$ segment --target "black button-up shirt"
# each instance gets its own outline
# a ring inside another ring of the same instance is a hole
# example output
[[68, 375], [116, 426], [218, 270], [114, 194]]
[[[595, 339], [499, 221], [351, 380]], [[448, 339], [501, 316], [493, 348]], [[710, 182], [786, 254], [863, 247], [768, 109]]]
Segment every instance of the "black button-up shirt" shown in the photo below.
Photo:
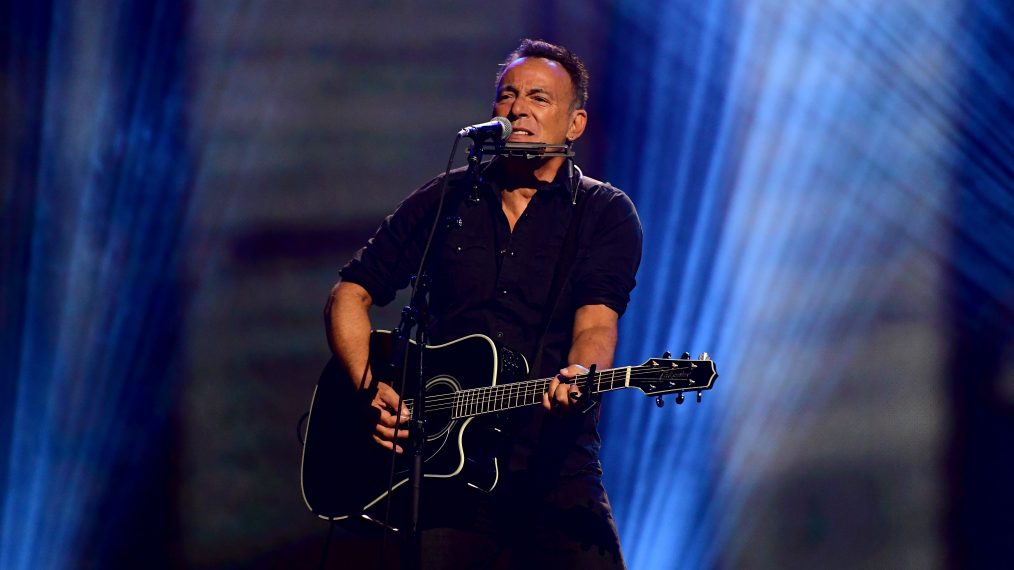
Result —
[[[468, 334], [481, 333], [524, 354], [531, 366], [540, 335], [545, 328], [544, 315], [558, 259], [574, 212], [570, 186], [562, 169], [554, 182], [538, 188], [512, 231], [501, 205], [495, 162], [484, 169], [478, 202], [469, 199], [471, 188], [463, 168], [451, 172], [438, 231], [430, 250], [427, 272], [432, 278], [429, 308], [433, 319], [429, 331], [432, 343], [447, 342]], [[579, 200], [587, 200], [579, 232], [573, 271], [560, 294], [559, 308], [547, 334], [541, 368], [532, 377], [550, 377], [566, 364], [572, 337], [574, 311], [584, 305], [604, 304], [621, 315], [627, 306], [641, 255], [642, 231], [634, 206], [624, 192], [585, 176], [581, 179]], [[363, 285], [377, 305], [389, 304], [397, 290], [407, 286], [416, 269], [436, 212], [442, 179], [441, 175], [414, 191], [382, 224], [374, 236], [341, 271], [342, 280]], [[544, 449], [567, 471], [598, 469], [597, 414], [575, 415], [564, 422], [574, 429], [557, 429], [555, 417], [545, 421], [539, 409], [528, 408], [517, 415], [518, 423], [530, 429], [520, 429], [522, 458], [511, 462], [518, 469], [529, 465], [528, 452]], [[557, 435], [542, 434], [548, 429]]]

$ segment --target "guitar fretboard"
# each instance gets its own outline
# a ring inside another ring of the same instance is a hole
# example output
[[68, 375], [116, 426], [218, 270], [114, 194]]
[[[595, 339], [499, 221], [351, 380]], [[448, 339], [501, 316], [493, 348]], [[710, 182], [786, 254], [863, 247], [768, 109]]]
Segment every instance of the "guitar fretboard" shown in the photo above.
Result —
[[[459, 419], [535, 405], [542, 403], [542, 398], [553, 378], [544, 378], [531, 380], [462, 390], [450, 395], [435, 396], [426, 400], [427, 409], [451, 407], [452, 419]], [[590, 380], [591, 393], [596, 394], [627, 387], [633, 366], [605, 370], [595, 373]], [[589, 385], [589, 375], [578, 375], [572, 383], [585, 394]], [[413, 401], [406, 400], [406, 404], [411, 410]]]

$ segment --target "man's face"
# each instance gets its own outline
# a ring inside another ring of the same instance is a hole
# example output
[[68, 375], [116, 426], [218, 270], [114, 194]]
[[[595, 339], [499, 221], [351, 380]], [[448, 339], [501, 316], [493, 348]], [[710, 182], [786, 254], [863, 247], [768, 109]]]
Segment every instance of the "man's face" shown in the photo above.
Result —
[[517, 59], [509, 65], [499, 82], [493, 112], [495, 116], [503, 116], [512, 122], [513, 132], [507, 140], [511, 142], [538, 142], [552, 144], [560, 144], [578, 139], [583, 132], [587, 115], [583, 109], [571, 109], [574, 98], [574, 91], [570, 77], [564, 68], [556, 62], [542, 58], [532, 57]]

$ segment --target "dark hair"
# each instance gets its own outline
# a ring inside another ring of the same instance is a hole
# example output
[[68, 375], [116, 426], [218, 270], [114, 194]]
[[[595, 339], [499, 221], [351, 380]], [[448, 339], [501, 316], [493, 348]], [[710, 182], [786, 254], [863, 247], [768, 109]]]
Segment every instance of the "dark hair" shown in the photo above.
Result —
[[588, 97], [588, 72], [583, 62], [575, 55], [564, 47], [549, 43], [542, 40], [522, 39], [519, 46], [509, 54], [501, 65], [496, 78], [496, 87], [499, 87], [500, 82], [508, 66], [519, 58], [536, 57], [547, 59], [558, 63], [566, 70], [571, 79], [574, 92], [573, 108], [582, 109], [586, 105]]

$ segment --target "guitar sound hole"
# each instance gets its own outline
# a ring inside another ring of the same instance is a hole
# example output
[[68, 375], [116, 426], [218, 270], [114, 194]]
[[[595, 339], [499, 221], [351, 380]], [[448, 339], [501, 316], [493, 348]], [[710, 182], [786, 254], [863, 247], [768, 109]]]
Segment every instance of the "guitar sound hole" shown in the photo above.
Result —
[[452, 377], [436, 377], [426, 383], [426, 397], [427, 407], [426, 411], [427, 423], [427, 442], [445, 438], [456, 422], [452, 419], [453, 411], [453, 395], [460, 389], [459, 385]]

